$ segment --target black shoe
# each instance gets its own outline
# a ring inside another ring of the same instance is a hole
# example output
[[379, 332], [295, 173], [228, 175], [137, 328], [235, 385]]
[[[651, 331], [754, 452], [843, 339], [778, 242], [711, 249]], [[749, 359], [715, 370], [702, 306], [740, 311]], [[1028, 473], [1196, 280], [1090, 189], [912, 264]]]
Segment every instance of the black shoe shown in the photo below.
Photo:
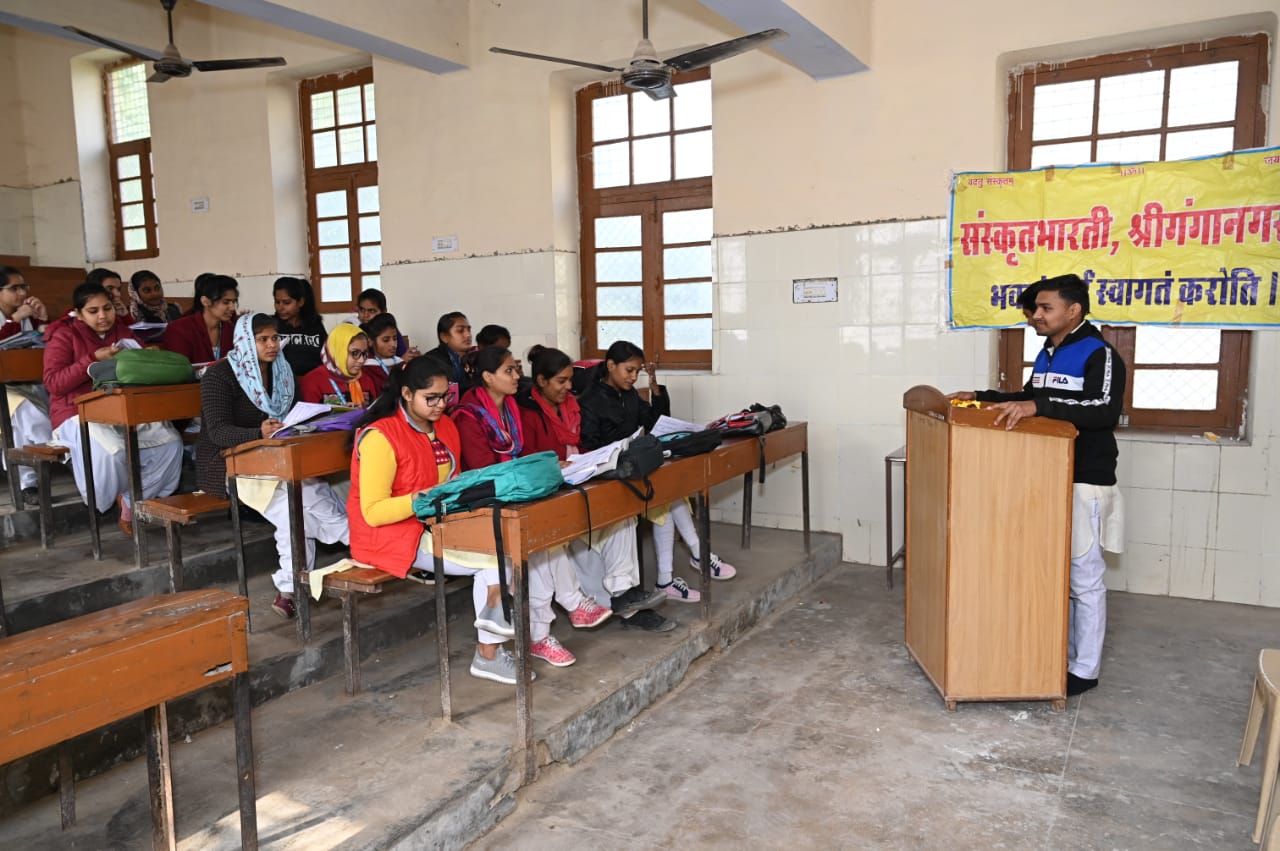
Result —
[[639, 586], [633, 587], [611, 598], [611, 607], [614, 613], [623, 618], [628, 618], [643, 609], [649, 609], [661, 604], [668, 597], [664, 592], [656, 590], [646, 591]]
[[641, 609], [633, 615], [620, 617], [620, 623], [624, 629], [639, 629], [650, 632], [663, 633], [674, 630], [677, 626], [677, 622], [666, 618], [651, 609]]
[[28, 507], [40, 507], [40, 501], [38, 489], [34, 487], [28, 487], [21, 490], [24, 505]]
[[1074, 674], [1068, 673], [1067, 678], [1067, 685], [1066, 692], [1067, 696], [1074, 696], [1079, 695], [1096, 687], [1100, 681], [1096, 678], [1090, 679], [1078, 677]]

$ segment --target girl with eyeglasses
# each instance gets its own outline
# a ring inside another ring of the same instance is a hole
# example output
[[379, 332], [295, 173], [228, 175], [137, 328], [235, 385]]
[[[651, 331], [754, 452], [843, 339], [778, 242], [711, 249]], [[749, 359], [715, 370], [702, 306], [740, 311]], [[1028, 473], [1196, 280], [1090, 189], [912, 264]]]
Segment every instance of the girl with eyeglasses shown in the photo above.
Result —
[[[348, 511], [351, 527], [351, 558], [403, 578], [413, 569], [435, 572], [431, 534], [416, 517], [413, 508], [414, 497], [454, 478], [463, 468], [461, 439], [456, 425], [445, 413], [448, 396], [448, 366], [433, 358], [419, 358], [393, 368], [387, 386], [362, 419], [357, 429], [352, 461]], [[446, 575], [473, 576], [473, 602], [478, 642], [469, 671], [473, 676], [509, 685], [516, 684], [516, 662], [504, 644], [514, 636], [514, 628], [502, 611], [498, 565], [495, 556], [445, 549], [444, 570]], [[528, 580], [531, 588], [547, 586], [545, 560], [531, 559]]]
[[[30, 294], [30, 289], [19, 270], [10, 266], [0, 265], [0, 341], [25, 332], [40, 331], [47, 325], [48, 317], [47, 310], [41, 301]], [[30, 444], [48, 443], [52, 438], [48, 396], [39, 383], [33, 384], [12, 384], [4, 388], [6, 399], [0, 399], [0, 404], [8, 404], [10, 412], [14, 445], [19, 447]], [[19, 481], [25, 505], [35, 507], [39, 505], [36, 470], [23, 466], [19, 468]]]
[[370, 340], [367, 334], [349, 323], [341, 323], [330, 332], [322, 350], [322, 363], [299, 380], [299, 394], [302, 401], [354, 407], [367, 407], [377, 396], [376, 387], [366, 368], [370, 352]]
[[[282, 427], [281, 419], [294, 404], [295, 380], [291, 370], [280, 356], [282, 347], [274, 316], [258, 313], [240, 317], [235, 325], [233, 346], [225, 359], [208, 368], [201, 380], [202, 426], [196, 446], [197, 482], [203, 491], [226, 498], [226, 467], [221, 451], [271, 435]], [[279, 568], [271, 575], [277, 593], [271, 609], [285, 619], [294, 618], [292, 551], [286, 487], [273, 480], [241, 479], [236, 483], [240, 500], [274, 524]], [[348, 542], [348, 525], [345, 505], [326, 481], [314, 477], [301, 482], [307, 570], [314, 567], [316, 539], [330, 544]]]
[[233, 347], [238, 303], [238, 285], [235, 279], [225, 275], [213, 275], [203, 281], [198, 302], [199, 308], [176, 320], [169, 323], [160, 341], [165, 349], [184, 355], [194, 364], [209, 363], [226, 357]]

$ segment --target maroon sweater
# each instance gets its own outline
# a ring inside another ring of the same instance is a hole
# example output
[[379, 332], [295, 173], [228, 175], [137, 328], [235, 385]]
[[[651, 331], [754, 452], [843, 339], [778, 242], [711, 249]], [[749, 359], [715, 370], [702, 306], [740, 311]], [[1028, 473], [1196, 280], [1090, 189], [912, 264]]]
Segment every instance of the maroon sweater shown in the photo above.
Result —
[[123, 339], [136, 339], [126, 320], [117, 317], [115, 326], [101, 337], [80, 319], [70, 315], [51, 324], [45, 334], [47, 344], [43, 360], [43, 383], [50, 396], [50, 417], [52, 426], [55, 430], [66, 420], [78, 413], [74, 399], [91, 391], [92, 383], [87, 370], [95, 362], [94, 355], [99, 348], [111, 345]]
[[191, 313], [171, 322], [165, 330], [160, 342], [165, 349], [184, 355], [193, 363], [206, 363], [226, 357], [233, 345], [235, 322], [221, 322], [220, 337], [220, 352], [215, 356], [205, 321], [202, 313]]

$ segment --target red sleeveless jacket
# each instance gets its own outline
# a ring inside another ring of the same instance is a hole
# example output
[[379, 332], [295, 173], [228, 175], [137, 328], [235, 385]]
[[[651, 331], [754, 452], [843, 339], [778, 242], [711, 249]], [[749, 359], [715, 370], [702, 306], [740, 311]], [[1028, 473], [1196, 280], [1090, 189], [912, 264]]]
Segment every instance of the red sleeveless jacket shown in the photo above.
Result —
[[[376, 421], [357, 433], [351, 464], [351, 486], [348, 497], [349, 537], [352, 558], [402, 578], [406, 576], [416, 557], [424, 527], [418, 519], [412, 516], [388, 525], [372, 526], [366, 521], [360, 507], [360, 469], [359, 446], [361, 437], [370, 429], [377, 429], [389, 442], [396, 456], [396, 470], [392, 485], [391, 496], [401, 496], [429, 489], [439, 483], [439, 474], [429, 437], [409, 424], [402, 410]], [[457, 427], [448, 416], [442, 416], [435, 424], [436, 434], [454, 456], [454, 476], [459, 472], [461, 445]]]

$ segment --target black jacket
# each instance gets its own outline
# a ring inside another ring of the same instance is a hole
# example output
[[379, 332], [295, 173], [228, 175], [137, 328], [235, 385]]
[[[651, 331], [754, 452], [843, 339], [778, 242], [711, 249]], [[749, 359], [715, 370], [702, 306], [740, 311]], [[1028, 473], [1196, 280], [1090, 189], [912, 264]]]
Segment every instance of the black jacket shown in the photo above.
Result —
[[[1114, 431], [1122, 413], [1127, 379], [1127, 369], [1122, 358], [1091, 323], [1085, 322], [1054, 348], [1047, 340], [1035, 363], [1031, 378], [1020, 392], [977, 391], [977, 399], [986, 402], [1034, 400], [1037, 415], [1071, 422], [1078, 430], [1074, 452], [1074, 482], [1109, 486], [1116, 484], [1116, 464], [1118, 452]], [[1034, 466], [1034, 458], [1027, 461]]]
[[661, 415], [670, 415], [670, 401], [666, 388], [659, 384], [661, 395], [651, 395], [651, 401], [647, 402], [634, 389], [622, 392], [603, 382], [593, 382], [578, 399], [582, 417], [580, 451], [590, 451], [629, 436], [642, 426], [648, 431]]
[[460, 395], [470, 389], [476, 383], [471, 375], [466, 372], [459, 357], [453, 354], [446, 344], [442, 343], [440, 345], [426, 352], [425, 355], [433, 358], [448, 368], [449, 381], [458, 385]]
[[301, 326], [296, 328], [277, 318], [276, 323], [278, 333], [284, 346], [282, 350], [285, 359], [296, 377], [301, 377], [322, 364], [321, 351], [327, 339], [327, 331], [319, 314], [302, 320]]

